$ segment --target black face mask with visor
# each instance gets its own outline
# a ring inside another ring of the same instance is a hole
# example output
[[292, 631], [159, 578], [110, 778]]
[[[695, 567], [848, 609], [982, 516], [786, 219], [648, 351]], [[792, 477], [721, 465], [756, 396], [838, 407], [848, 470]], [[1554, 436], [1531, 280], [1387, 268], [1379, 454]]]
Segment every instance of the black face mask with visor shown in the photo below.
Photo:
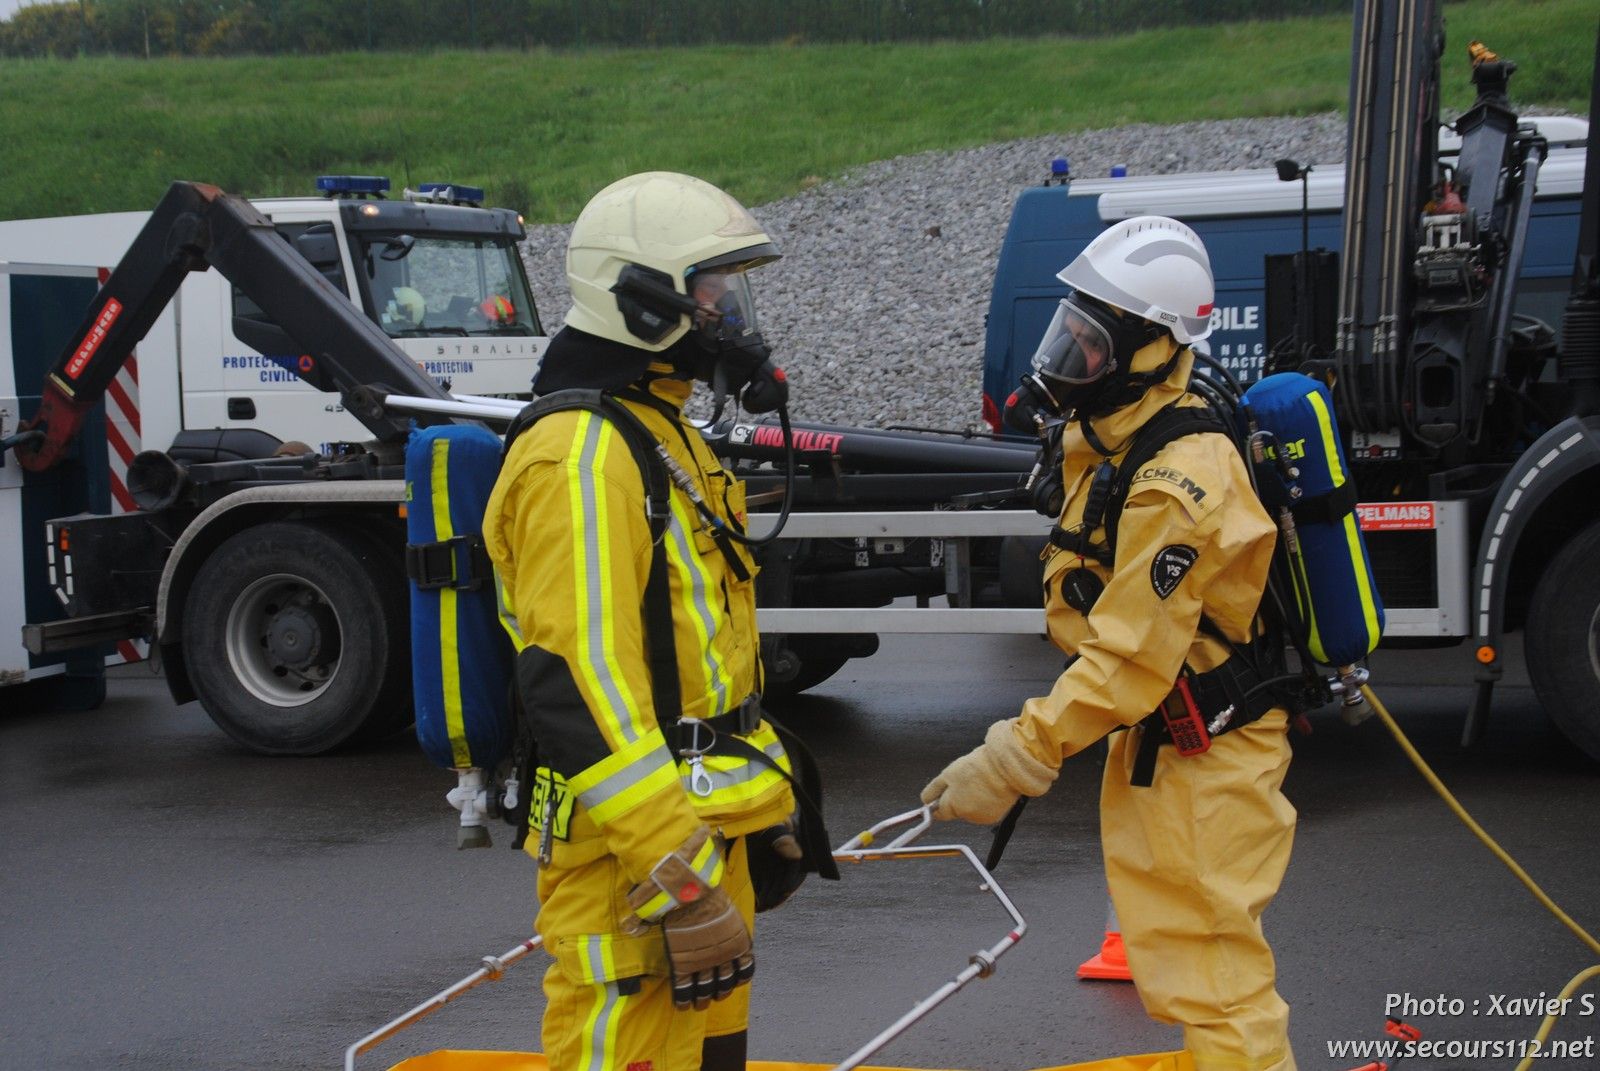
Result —
[[[638, 264], [626, 264], [612, 289], [628, 330], [646, 342], [659, 342], [680, 325], [682, 316], [689, 316], [692, 325], [687, 335], [659, 355], [673, 364], [678, 376], [708, 383], [713, 388], [713, 412], [707, 424], [716, 424], [730, 395], [738, 397], [741, 407], [750, 414], [778, 412], [785, 450], [785, 488], [783, 504], [773, 528], [765, 537], [752, 538], [731, 530], [726, 533], [733, 540], [756, 548], [778, 539], [791, 511], [795, 471], [794, 446], [787, 409], [787, 380], [760, 333], [747, 271], [779, 258], [776, 246], [764, 243], [697, 264], [684, 273], [687, 293], [679, 293], [670, 275]], [[696, 507], [710, 521], [701, 502]]]
[[1060, 418], [1072, 411], [1083, 417], [1102, 415], [1138, 400], [1150, 387], [1165, 380], [1176, 366], [1178, 351], [1163, 365], [1149, 372], [1133, 374], [1130, 367], [1135, 353], [1168, 333], [1164, 328], [1132, 315], [1123, 313], [1089, 295], [1075, 291], [1062, 300], [1033, 357], [1032, 370], [1007, 402], [1007, 422], [1023, 431], [1033, 432], [1038, 419]]
[[787, 404], [786, 374], [775, 364], [760, 332], [747, 270], [777, 259], [777, 250], [768, 244], [743, 249], [696, 265], [685, 272], [687, 294], [679, 293], [667, 274], [632, 263], [624, 267], [614, 288], [627, 329], [648, 343], [660, 340], [678, 326], [685, 315], [692, 320], [687, 336], [664, 355], [687, 377], [708, 383], [714, 391], [713, 422], [719, 417], [730, 395], [739, 397], [742, 409], [753, 414], [772, 412]]

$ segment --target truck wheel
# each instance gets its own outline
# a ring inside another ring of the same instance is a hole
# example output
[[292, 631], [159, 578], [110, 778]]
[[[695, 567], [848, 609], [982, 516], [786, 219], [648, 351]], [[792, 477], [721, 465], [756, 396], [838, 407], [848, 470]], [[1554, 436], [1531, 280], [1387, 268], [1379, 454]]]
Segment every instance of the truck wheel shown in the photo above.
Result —
[[832, 676], [852, 658], [869, 656], [878, 649], [878, 637], [872, 634], [801, 634], [788, 636], [782, 648], [763, 642], [764, 674], [763, 693], [766, 697], [779, 700], [791, 698], [823, 682]]
[[1600, 558], [1600, 522], [1580, 531], [1549, 562], [1535, 590], [1526, 625], [1525, 643], [1527, 664], [1534, 689], [1547, 713], [1567, 738], [1596, 761], [1600, 761], [1600, 675], [1600, 572], [1594, 565]]
[[315, 523], [279, 522], [248, 529], [225, 541], [201, 568], [188, 595], [183, 626], [183, 652], [197, 696], [212, 719], [236, 741], [262, 754], [316, 755], [347, 742], [391, 731], [410, 717], [408, 599], [405, 581], [390, 561], [366, 540]]

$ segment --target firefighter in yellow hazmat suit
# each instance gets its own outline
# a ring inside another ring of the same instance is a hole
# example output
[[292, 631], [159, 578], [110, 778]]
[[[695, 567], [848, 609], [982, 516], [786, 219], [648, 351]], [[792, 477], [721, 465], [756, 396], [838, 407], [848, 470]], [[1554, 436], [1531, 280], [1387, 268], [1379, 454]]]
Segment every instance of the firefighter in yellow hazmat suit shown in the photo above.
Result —
[[[1207, 336], [1214, 289], [1208, 256], [1194, 231], [1171, 219], [1140, 216], [1104, 230], [1059, 276], [1071, 289], [1035, 355], [1035, 384], [1071, 421], [1063, 436], [1065, 506], [1046, 553], [1045, 598], [1050, 637], [1072, 658], [1048, 695], [1026, 701], [1019, 716], [992, 724], [981, 747], [951, 763], [922, 793], [939, 818], [997, 823], [1021, 796], [1039, 796], [1053, 784], [1063, 760], [1111, 734], [1101, 798], [1104, 864], [1134, 980], [1147, 1011], [1159, 1021], [1183, 1025], [1185, 1050], [1199, 1071], [1292, 1071], [1287, 1006], [1275, 990], [1274, 960], [1261, 927], [1261, 914], [1277, 891], [1289, 858], [1296, 811], [1279, 791], [1290, 759], [1286, 713], [1260, 684], [1273, 655], [1256, 619], [1276, 535], [1233, 444], [1222, 434], [1199, 432], [1174, 438], [1132, 472], [1117, 471], [1141, 432], [1203, 403], [1185, 390], [1195, 361], [1188, 345]], [[1119, 516], [1102, 516], [1110, 487], [1120, 478], [1127, 490]]]
[[[540, 856], [538, 929], [555, 961], [545, 977], [544, 1049], [552, 1068], [720, 1069], [744, 1067], [754, 907], [748, 861], [755, 832], [783, 826], [795, 809], [788, 756], [758, 707], [759, 653], [751, 556], [724, 531], [743, 531], [744, 486], [727, 475], [680, 411], [697, 378], [735, 389], [782, 372], [749, 358], [762, 353], [745, 271], [778, 258], [777, 250], [752, 216], [722, 190], [683, 174], [646, 173], [615, 182], [592, 199], [573, 226], [566, 263], [575, 304], [541, 364], [536, 393], [578, 388], [607, 390], [667, 450], [684, 481], [670, 490], [670, 515], [654, 541], [641, 467], [614, 421], [585, 409], [552, 412], [514, 439], [486, 513], [485, 535], [517, 653], [517, 680], [538, 749], [527, 850]], [[651, 663], [664, 647], [651, 621], [652, 585], [665, 582], [674, 666]], [[799, 854], [792, 836], [762, 840], [790, 858]], [[717, 739], [743, 742], [736, 751], [712, 745]]]

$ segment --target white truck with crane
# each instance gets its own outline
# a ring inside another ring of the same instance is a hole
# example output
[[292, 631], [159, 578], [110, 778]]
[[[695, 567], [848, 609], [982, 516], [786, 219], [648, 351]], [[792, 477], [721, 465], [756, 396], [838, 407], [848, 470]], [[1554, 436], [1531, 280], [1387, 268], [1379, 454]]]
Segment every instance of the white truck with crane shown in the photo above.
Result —
[[[269, 458], [289, 440], [307, 440], [327, 457], [369, 434], [332, 396], [306, 381], [317, 358], [279, 329], [245, 290], [218, 272], [179, 272], [144, 309], [133, 309], [125, 296], [84, 333], [83, 313], [151, 219], [152, 213], [127, 213], [0, 222], [0, 436], [11, 437], [39, 403], [40, 388], [70, 338], [84, 340], [62, 377], [78, 394], [106, 330], [118, 341], [137, 323], [137, 352], [101, 365], [115, 373], [93, 384], [77, 431], [47, 471], [30, 471], [12, 457], [0, 455], [0, 572], [19, 594], [0, 609], [0, 684], [33, 683], [45, 705], [89, 706], [103, 694], [103, 660], [133, 661], [145, 656], [150, 622], [139, 618], [108, 629], [102, 612], [138, 601], [162, 563], [113, 553], [103, 575], [64, 574], [72, 560], [70, 536], [46, 544], [45, 520], [68, 515], [110, 514], [143, 519], [108, 522], [162, 543], [147, 522], [159, 514], [140, 509], [148, 465], [166, 451], [181, 464]], [[418, 373], [476, 395], [527, 395], [532, 371], [547, 342], [517, 250], [525, 231], [516, 212], [483, 208], [481, 189], [435, 182], [390, 201], [386, 178], [324, 175], [317, 196], [253, 201], [281, 249], [294, 251], [325, 280], [319, 301], [332, 295], [382, 329], [400, 361]], [[270, 665], [253, 674], [255, 691], [283, 702], [303, 702], [303, 683], [278, 678]], [[148, 251], [136, 270], [160, 271], [165, 250]], [[40, 650], [28, 651], [20, 641], [27, 622]], [[88, 614], [73, 640], [63, 620]], [[334, 520], [326, 538], [342, 538]], [[175, 535], [170, 518], [156, 526]]]

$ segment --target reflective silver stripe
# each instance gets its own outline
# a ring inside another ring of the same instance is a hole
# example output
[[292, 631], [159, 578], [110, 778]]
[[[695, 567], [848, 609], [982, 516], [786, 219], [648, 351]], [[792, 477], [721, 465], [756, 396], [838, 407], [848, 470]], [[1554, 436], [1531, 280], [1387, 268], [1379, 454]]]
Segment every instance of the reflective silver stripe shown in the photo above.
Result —
[[[607, 1071], [611, 1064], [607, 1043], [609, 1022], [617, 1004], [619, 993], [615, 983], [603, 982], [596, 985], [602, 992], [602, 1005], [594, 1017], [594, 1025], [590, 1038], [590, 1059], [589, 1068], [593, 1071]], [[600, 945], [601, 937], [590, 937], [585, 940], [585, 956], [591, 977], [602, 978], [606, 975]]]
[[[782, 775], [765, 764], [752, 760], [746, 760], [739, 766], [731, 770], [719, 770], [703, 764], [704, 774], [710, 777], [713, 786], [710, 794], [732, 787], [750, 782], [769, 772], [781, 778]], [[775, 742], [762, 750], [776, 764], [785, 754], [781, 742]], [[688, 791], [690, 773], [681, 773], [680, 779]]]
[[712, 643], [717, 633], [717, 621], [707, 597], [708, 577], [688, 537], [682, 518], [685, 508], [680, 501], [675, 500], [669, 530], [674, 546], [683, 565], [680, 569], [692, 597], [692, 605], [704, 628], [706, 638], [703, 647], [703, 660], [708, 682], [714, 694], [714, 707], [711, 717], [727, 712], [729, 705], [726, 673], [716, 656]]
[[578, 797], [586, 809], [592, 810], [641, 783], [661, 769], [675, 765], [675, 760], [670, 752], [663, 746], [652, 749], [617, 772], [608, 776], [592, 786], [578, 793]]
[[591, 564], [584, 577], [589, 612], [583, 625], [587, 631], [589, 662], [594, 678], [600, 685], [614, 713], [613, 722], [620, 730], [626, 742], [631, 743], [640, 738], [633, 723], [634, 705], [626, 700], [612, 670], [604, 634], [605, 616], [612, 608], [604, 604], [602, 571], [611, 569], [611, 549], [601, 544], [598, 497], [603, 491], [596, 485], [595, 459], [606, 424], [598, 417], [585, 413], [587, 426], [579, 462], [580, 493], [583, 505], [583, 535], [586, 559]]
[[[1140, 315], [1149, 307], [1149, 300], [1132, 295], [1097, 271], [1087, 257], [1080, 255], [1061, 275], [1070, 272], [1074, 280], [1072, 285], [1101, 300]], [[1128, 262], [1142, 267], [1159, 256], [1180, 255], [1206, 268], [1209, 274], [1209, 266], [1198, 257], [1195, 250], [1183, 242], [1173, 239], [1153, 242], [1134, 251], [1128, 258]], [[1198, 335], [1204, 332], [1209, 322], [1209, 315], [1192, 316], [1178, 312], [1188, 335]]]
[[716, 871], [722, 861], [722, 847], [714, 840], [707, 840], [712, 847], [706, 856], [705, 863], [699, 868], [691, 868], [708, 886], [716, 883]]
[[1127, 262], [1139, 266], [1146, 266], [1157, 258], [1167, 256], [1179, 256], [1190, 260], [1209, 272], [1209, 264], [1192, 245], [1176, 239], [1153, 241], [1133, 251], [1127, 258]]
[[502, 625], [511, 637], [519, 653], [526, 645], [521, 633], [519, 623], [515, 614], [509, 603], [503, 578], [497, 568], [493, 573], [494, 585], [498, 615]]

